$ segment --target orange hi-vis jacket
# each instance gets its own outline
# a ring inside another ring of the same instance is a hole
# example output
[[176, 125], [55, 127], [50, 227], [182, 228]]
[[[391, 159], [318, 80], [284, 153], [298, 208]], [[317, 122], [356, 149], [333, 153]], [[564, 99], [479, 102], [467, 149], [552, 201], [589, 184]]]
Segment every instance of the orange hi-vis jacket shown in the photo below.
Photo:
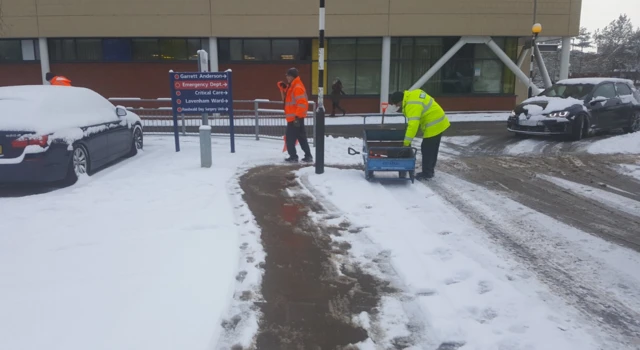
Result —
[[71, 86], [71, 81], [67, 78], [63, 76], [55, 76], [55, 77], [51, 79], [50, 84], [56, 86]]
[[308, 106], [308, 99], [305, 88], [300, 78], [296, 77], [291, 83], [286, 91], [284, 112], [285, 110], [285, 117], [287, 122], [291, 122], [295, 121], [296, 117], [303, 119], [307, 116]]

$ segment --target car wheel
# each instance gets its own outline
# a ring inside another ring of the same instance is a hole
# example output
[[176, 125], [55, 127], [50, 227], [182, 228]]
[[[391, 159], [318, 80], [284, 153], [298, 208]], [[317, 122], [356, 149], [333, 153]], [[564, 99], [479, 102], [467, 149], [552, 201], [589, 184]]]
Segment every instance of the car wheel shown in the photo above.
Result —
[[80, 176], [85, 174], [89, 174], [90, 167], [89, 155], [85, 147], [81, 145], [74, 145], [71, 158], [70, 160], [66, 178], [62, 181], [64, 185], [71, 185], [75, 184]]
[[629, 126], [623, 128], [624, 132], [628, 133], [632, 133], [640, 131], [640, 111], [637, 111], [632, 114]]
[[144, 139], [143, 135], [142, 130], [138, 125], [134, 129], [133, 134], [133, 138], [130, 153], [129, 151], [128, 157], [132, 157], [136, 155], [138, 152], [138, 150], [142, 150], [144, 145]]
[[579, 141], [583, 138], [584, 134], [584, 127], [585, 119], [584, 115], [579, 115], [575, 118], [571, 133], [571, 140], [574, 141]]

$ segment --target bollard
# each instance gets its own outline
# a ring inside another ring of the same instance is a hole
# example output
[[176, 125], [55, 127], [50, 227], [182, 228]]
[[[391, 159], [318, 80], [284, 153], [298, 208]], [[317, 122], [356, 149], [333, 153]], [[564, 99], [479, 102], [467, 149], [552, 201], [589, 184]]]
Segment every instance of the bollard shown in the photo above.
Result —
[[200, 145], [201, 163], [201, 167], [210, 168], [212, 165], [212, 161], [211, 138], [211, 126], [200, 126], [199, 130], [200, 136]]

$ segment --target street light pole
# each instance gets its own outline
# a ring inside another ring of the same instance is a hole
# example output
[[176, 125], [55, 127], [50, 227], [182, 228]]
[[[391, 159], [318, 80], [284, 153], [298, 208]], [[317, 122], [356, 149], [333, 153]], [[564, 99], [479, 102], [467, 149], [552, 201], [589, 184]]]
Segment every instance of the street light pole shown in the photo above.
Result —
[[529, 80], [528, 95], [529, 98], [533, 96], [533, 78], [534, 68], [535, 54], [536, 40], [539, 34], [542, 30], [541, 24], [535, 23], [532, 27], [531, 53], [530, 72]]

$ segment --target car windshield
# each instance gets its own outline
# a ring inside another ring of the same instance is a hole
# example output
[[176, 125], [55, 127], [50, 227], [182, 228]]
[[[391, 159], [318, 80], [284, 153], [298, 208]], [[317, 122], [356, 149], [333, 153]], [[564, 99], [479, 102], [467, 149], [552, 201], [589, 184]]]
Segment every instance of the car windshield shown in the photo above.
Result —
[[540, 96], [552, 97], [567, 98], [584, 99], [593, 89], [595, 85], [591, 84], [557, 84], [543, 91]]

